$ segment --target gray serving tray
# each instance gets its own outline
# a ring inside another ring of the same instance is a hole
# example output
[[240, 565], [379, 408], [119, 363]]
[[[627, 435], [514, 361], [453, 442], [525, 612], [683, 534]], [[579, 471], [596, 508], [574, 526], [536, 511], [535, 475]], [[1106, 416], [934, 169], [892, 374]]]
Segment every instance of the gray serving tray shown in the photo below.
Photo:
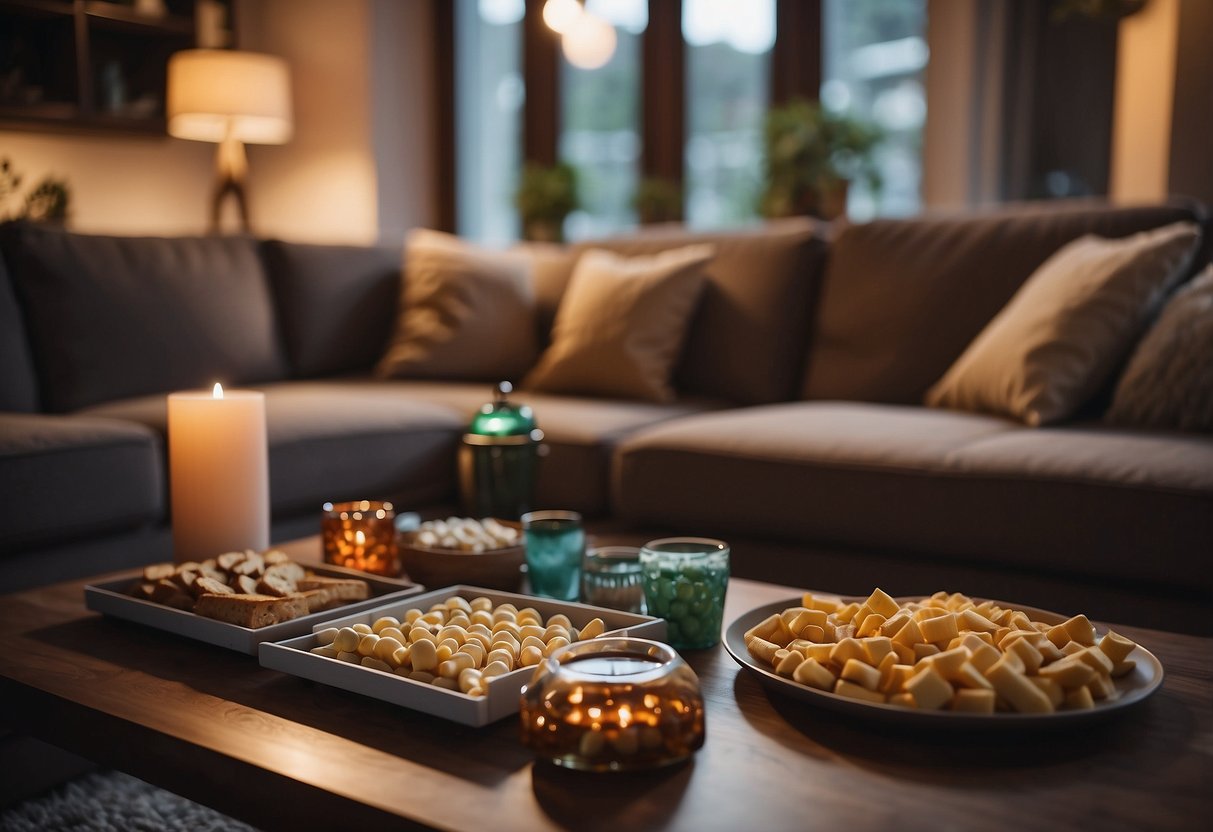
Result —
[[[486, 725], [519, 711], [521, 691], [531, 678], [535, 668], [523, 668], [491, 679], [486, 696], [474, 697], [389, 673], [308, 652], [318, 644], [314, 633], [277, 643], [266, 642], [260, 645], [259, 658], [263, 666], [474, 727]], [[415, 607], [424, 610], [455, 595], [469, 599], [484, 595], [497, 605], [509, 602], [520, 608], [533, 607], [545, 618], [558, 613], [566, 614], [574, 626], [581, 628], [596, 616], [603, 619], [607, 634], [634, 636], [661, 641], [666, 637], [666, 621], [662, 619], [576, 603], [558, 601], [464, 585], [456, 585], [405, 598], [393, 599], [390, 603], [333, 618], [315, 625], [312, 630], [372, 623], [382, 616], [403, 617], [404, 612]]]
[[268, 641], [279, 641], [310, 632], [316, 623], [358, 610], [379, 606], [394, 599], [417, 595], [425, 588], [405, 580], [385, 578], [350, 569], [326, 565], [305, 566], [317, 576], [363, 579], [369, 584], [370, 598], [258, 629], [248, 628], [220, 621], [131, 596], [126, 593], [133, 583], [142, 578], [142, 570], [100, 583], [85, 586], [85, 602], [88, 609], [221, 647], [253, 655], [257, 654], [259, 644]]

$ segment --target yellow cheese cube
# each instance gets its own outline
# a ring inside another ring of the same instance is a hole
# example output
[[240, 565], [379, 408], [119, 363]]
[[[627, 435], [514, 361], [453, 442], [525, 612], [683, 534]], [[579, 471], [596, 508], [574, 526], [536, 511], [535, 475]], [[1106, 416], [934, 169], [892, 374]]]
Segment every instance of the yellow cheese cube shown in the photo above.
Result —
[[826, 614], [818, 610], [803, 610], [788, 623], [789, 629], [799, 637], [814, 640], [813, 636], [805, 635], [806, 628], [812, 627], [816, 632], [824, 634], [824, 628], [828, 621]]
[[1114, 665], [1111, 674], [1112, 678], [1120, 678], [1129, 674], [1136, 668], [1136, 661], [1128, 659]]
[[800, 607], [791, 607], [784, 610], [779, 614], [784, 621], [786, 623], [790, 625], [802, 612], [809, 612], [808, 608], [802, 606]]
[[1049, 699], [1055, 709], [1061, 707], [1065, 699], [1065, 691], [1057, 681], [1048, 677], [1036, 676], [1028, 676], [1029, 680], [1041, 690]]
[[1094, 700], [1099, 700], [1116, 697], [1117, 693], [1113, 683], [1109, 677], [1097, 674], [1086, 686], [1090, 691]]
[[820, 626], [811, 624], [807, 624], [795, 630], [798, 636], [798, 640], [809, 641], [815, 643], [823, 643], [827, 641], [826, 632], [824, 628]]
[[857, 626], [857, 635], [862, 636], [876, 635], [880, 633], [880, 629], [887, 619], [883, 615], [873, 612], [863, 618], [862, 622]]
[[910, 693], [905, 692], [895, 694], [889, 697], [889, 704], [910, 708], [916, 708], [917, 705], [913, 697]]
[[881, 691], [887, 694], [893, 694], [902, 691], [906, 682], [915, 674], [916, 670], [914, 666], [906, 664], [894, 664], [888, 669], [887, 674], [882, 678]]
[[926, 657], [923, 661], [930, 664], [946, 679], [951, 679], [967, 661], [970, 655], [969, 651], [962, 646], [954, 649], [942, 652]]
[[941, 652], [938, 647], [933, 644], [925, 643], [920, 643], [913, 646], [915, 657], [915, 662], [920, 661], [930, 656], [935, 655]]
[[956, 613], [945, 613], [945, 614], [923, 620], [918, 625], [924, 641], [934, 643], [941, 642], [945, 643], [958, 635], [958, 621]]
[[835, 645], [827, 643], [825, 644], [817, 644], [801, 650], [807, 659], [814, 659], [822, 664], [827, 664], [830, 660], [830, 655]]
[[744, 633], [743, 639], [747, 644], [751, 638], [756, 637], [767, 640], [769, 636], [777, 630], [780, 618], [780, 614], [773, 614], [752, 627]]
[[996, 697], [993, 689], [962, 689], [956, 691], [951, 703], [951, 710], [967, 712], [994, 713]]
[[959, 613], [959, 625], [960, 629], [976, 632], [981, 632], [994, 633], [999, 627], [980, 613], [972, 609], [966, 609]]
[[922, 643], [926, 640], [922, 636], [919, 624], [916, 620], [910, 618], [897, 631], [892, 637], [893, 643], [900, 643], [911, 647], [915, 644]]
[[893, 643], [893, 649], [898, 658], [898, 663], [912, 665], [916, 663], [917, 658], [912, 647], [895, 641]]
[[1030, 675], [1035, 674], [1042, 664], [1043, 658], [1040, 652], [1025, 638], [1013, 640], [1006, 649], [1008, 653], [1013, 653], [1021, 659], [1026, 673]]
[[841, 604], [835, 600], [827, 598], [814, 596], [811, 594], [807, 593], [802, 596], [802, 606], [811, 609], [819, 610], [827, 614], [834, 613], [840, 608]]
[[1066, 708], [1071, 709], [1092, 709], [1095, 705], [1094, 700], [1089, 689], [1084, 686], [1071, 690], [1066, 693], [1064, 703]]
[[886, 656], [893, 655], [893, 645], [892, 640], [886, 637], [875, 636], [861, 639], [860, 641], [865, 651], [868, 663], [874, 666], [878, 666], [885, 658]]
[[867, 652], [859, 641], [853, 638], [846, 638], [834, 645], [830, 655], [830, 661], [840, 667], [844, 666], [849, 659], [856, 659], [867, 662]]
[[938, 709], [943, 707], [951, 701], [954, 692], [951, 684], [932, 667], [927, 666], [905, 682], [905, 690], [913, 696], [917, 707], [924, 709]]
[[1052, 713], [1054, 708], [1047, 695], [1037, 687], [1023, 674], [1016, 671], [1011, 663], [1000, 660], [985, 673], [986, 677], [992, 684], [999, 698], [1003, 699], [1016, 711], [1022, 713]]
[[848, 659], [844, 666], [840, 675], [841, 679], [854, 682], [872, 691], [878, 690], [882, 676], [878, 669], [857, 659]]
[[799, 651], [792, 650], [786, 652], [785, 656], [781, 658], [775, 666], [775, 670], [778, 675], [791, 678], [794, 672], [799, 665], [805, 661], [805, 656]]
[[806, 655], [807, 658], [806, 650], [816, 645], [818, 643], [802, 639], [794, 639], [786, 648], [790, 650], [797, 650]]
[[879, 588], [876, 588], [864, 603], [874, 612], [882, 615], [887, 619], [895, 615], [899, 610], [899, 605], [892, 597]]
[[835, 687], [836, 676], [814, 658], [807, 658], [794, 672], [792, 678], [797, 682], [820, 690], [831, 691]]
[[1072, 617], [1061, 625], [1070, 635], [1071, 639], [1085, 646], [1092, 646], [1096, 645], [1095, 634], [1095, 628], [1085, 615], [1080, 614]]
[[1007, 624], [1015, 629], [1030, 630], [1034, 628], [1030, 619], [1024, 612], [1015, 609], [1009, 618]]
[[974, 606], [974, 611], [988, 619], [992, 619], [1001, 609], [991, 601], [985, 601]]
[[1068, 641], [1061, 648], [1061, 652], [1066, 656], [1071, 656], [1081, 652], [1086, 648], [1076, 641]]
[[1109, 630], [1099, 642], [1099, 649], [1107, 655], [1114, 664], [1124, 661], [1127, 657], [1137, 646], [1134, 642], [1113, 631]]
[[975, 667], [979, 672], [983, 673], [996, 662], [999, 660], [1002, 655], [998, 649], [988, 644], [982, 644], [975, 648], [971, 648], [969, 663]]
[[747, 650], [754, 657], [769, 664], [773, 664], [775, 660], [775, 653], [780, 647], [776, 644], [755, 636], [746, 641]]
[[1086, 685], [1097, 675], [1095, 670], [1077, 658], [1068, 657], [1039, 669], [1039, 676], [1053, 679], [1067, 690]]
[[860, 607], [859, 603], [852, 602], [834, 611], [834, 615], [837, 622], [845, 624], [851, 622], [856, 613]]
[[873, 703], [883, 704], [886, 700], [884, 695], [876, 691], [870, 690], [860, 685], [845, 679], [840, 679], [835, 686], [834, 691], [838, 695]]
[[1039, 643], [1033, 646], [1042, 654], [1042, 664], [1049, 664], [1065, 657], [1066, 654], [1062, 652], [1059, 648], [1046, 638]]
[[[854, 638], [856, 634], [856, 628], [854, 624], [836, 624], [834, 632], [833, 641], [838, 642], [848, 638]], [[827, 631], [827, 638], [829, 638], [829, 634]]]
[[964, 687], [972, 689], [988, 689], [993, 687], [980, 670], [971, 663], [966, 662], [958, 668], [956, 672], [949, 676], [949, 680]]
[[1115, 663], [1108, 656], [1108, 655], [1097, 647], [1087, 647], [1083, 651], [1075, 653], [1075, 657], [1092, 667], [1098, 673], [1105, 675], [1111, 675]]

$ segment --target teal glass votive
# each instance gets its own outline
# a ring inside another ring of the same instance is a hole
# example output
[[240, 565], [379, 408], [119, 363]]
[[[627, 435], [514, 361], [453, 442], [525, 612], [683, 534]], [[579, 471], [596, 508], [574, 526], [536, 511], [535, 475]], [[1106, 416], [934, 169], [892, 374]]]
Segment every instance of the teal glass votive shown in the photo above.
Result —
[[582, 589], [581, 600], [587, 604], [639, 614], [644, 614], [646, 607], [638, 548], [625, 546], [605, 546], [592, 548], [587, 551], [582, 568]]
[[716, 645], [720, 639], [724, 604], [730, 571], [730, 548], [725, 542], [704, 538], [681, 537], [654, 540], [642, 547], [639, 555], [648, 614], [665, 618], [668, 624], [668, 644], [677, 649], [704, 649]]
[[537, 511], [522, 515], [521, 522], [524, 533], [529, 582], [533, 594], [565, 601], [576, 601], [580, 595], [581, 568], [585, 547], [585, 536], [580, 514], [570, 511]]

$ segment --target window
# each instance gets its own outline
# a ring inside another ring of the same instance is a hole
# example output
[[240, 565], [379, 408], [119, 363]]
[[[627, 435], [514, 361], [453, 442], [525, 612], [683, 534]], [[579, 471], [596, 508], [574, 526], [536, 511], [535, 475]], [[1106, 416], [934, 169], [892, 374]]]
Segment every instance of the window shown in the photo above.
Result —
[[824, 107], [861, 118], [880, 127], [886, 135], [877, 152], [877, 163], [883, 182], [878, 194], [857, 182], [848, 194], [848, 213], [852, 218], [863, 219], [878, 215], [909, 215], [920, 208], [921, 148], [926, 109], [923, 74], [929, 56], [925, 40], [926, 0], [826, 0], [823, 9], [823, 81], [820, 98]]
[[572, 239], [616, 233], [636, 224], [632, 201], [638, 179], [638, 167], [641, 151], [640, 125], [641, 101], [641, 35], [647, 26], [647, 0], [587, 0], [586, 10], [609, 22], [616, 30], [617, 46], [609, 62], [595, 70], [578, 69], [562, 57], [560, 82], [562, 123], [559, 141], [560, 158], [577, 170], [581, 208], [567, 219], [566, 232]]
[[525, 10], [524, 0], [455, 0], [455, 43], [457, 230], [467, 237], [493, 243], [510, 242], [518, 237], [519, 223], [513, 204], [513, 193], [522, 156], [521, 143], [524, 88], [521, 71], [522, 21]]
[[685, 216], [688, 225], [699, 227], [724, 227], [756, 219], [758, 200], [762, 189], [763, 123], [769, 99], [771, 50], [775, 40], [775, 0], [748, 0], [743, 4], [732, 0], [683, 0], [682, 32], [686, 45], [686, 81]]

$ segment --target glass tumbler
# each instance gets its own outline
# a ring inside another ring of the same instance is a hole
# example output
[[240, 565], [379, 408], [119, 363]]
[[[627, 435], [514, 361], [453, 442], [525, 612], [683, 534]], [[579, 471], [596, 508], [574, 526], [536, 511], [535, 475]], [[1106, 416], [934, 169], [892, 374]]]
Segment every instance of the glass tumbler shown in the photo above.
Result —
[[525, 554], [531, 591], [536, 595], [566, 601], [577, 601], [580, 591], [581, 566], [585, 548], [585, 536], [580, 514], [572, 511], [549, 511], [531, 512], [523, 515], [521, 520], [525, 541]]
[[655, 540], [644, 545], [639, 554], [648, 614], [665, 618], [668, 623], [668, 643], [677, 649], [703, 649], [716, 645], [720, 639], [724, 603], [730, 571], [730, 548], [725, 542], [705, 538], [680, 537]]
[[605, 546], [592, 548], [587, 551], [582, 568], [582, 602], [589, 604], [643, 615], [646, 609], [638, 547]]

